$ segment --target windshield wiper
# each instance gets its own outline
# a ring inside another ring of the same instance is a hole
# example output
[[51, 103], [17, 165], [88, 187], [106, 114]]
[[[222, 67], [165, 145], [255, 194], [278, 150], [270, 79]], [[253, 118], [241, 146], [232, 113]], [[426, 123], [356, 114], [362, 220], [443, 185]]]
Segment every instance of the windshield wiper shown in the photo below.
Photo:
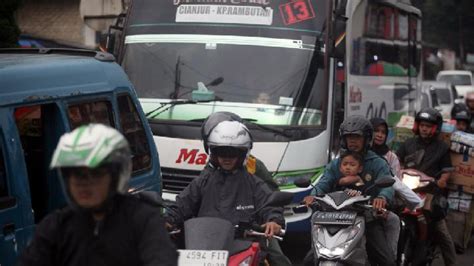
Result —
[[277, 129], [270, 126], [263, 125], [253, 122], [254, 119], [243, 119], [246, 125], [247, 124], [253, 125], [262, 129], [269, 132], [272, 132], [285, 137], [287, 138], [291, 138], [294, 137], [290, 134], [289, 134], [282, 130]]
[[[177, 105], [186, 104], [208, 103], [211, 102], [221, 101], [223, 100], [217, 97], [213, 100], [176, 100], [164, 103], [163, 103], [158, 107], [146, 113], [145, 116], [149, 119], [155, 118], [157, 116], [173, 107]], [[149, 116], [154, 113], [158, 112], [152, 116]]]

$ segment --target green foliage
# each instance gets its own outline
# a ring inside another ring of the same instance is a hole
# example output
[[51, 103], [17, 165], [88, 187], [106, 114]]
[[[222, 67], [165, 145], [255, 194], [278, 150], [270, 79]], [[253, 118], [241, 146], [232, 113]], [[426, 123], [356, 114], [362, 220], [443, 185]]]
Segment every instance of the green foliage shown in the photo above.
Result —
[[449, 48], [453, 49], [459, 53], [461, 44], [465, 51], [463, 52], [474, 52], [474, 2], [471, 0], [426, 0], [421, 2], [417, 0], [413, 3], [417, 5], [421, 8], [423, 15], [423, 40], [429, 43], [433, 43], [441, 47]]
[[17, 10], [21, 3], [21, 0], [0, 0], [0, 48], [10, 47], [14, 47], [18, 46], [18, 39], [20, 34], [20, 30], [17, 25], [14, 16], [14, 12]]

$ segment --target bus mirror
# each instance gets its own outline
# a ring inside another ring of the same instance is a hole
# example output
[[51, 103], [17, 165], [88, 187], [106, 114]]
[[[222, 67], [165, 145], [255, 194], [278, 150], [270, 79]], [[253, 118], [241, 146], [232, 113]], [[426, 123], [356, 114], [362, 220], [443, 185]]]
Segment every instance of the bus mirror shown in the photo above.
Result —
[[122, 31], [122, 27], [110, 26], [109, 29], [108, 33], [106, 34], [105, 43], [105, 47], [106, 51], [116, 56], [118, 55], [118, 51], [120, 44], [119, 44], [121, 37]]

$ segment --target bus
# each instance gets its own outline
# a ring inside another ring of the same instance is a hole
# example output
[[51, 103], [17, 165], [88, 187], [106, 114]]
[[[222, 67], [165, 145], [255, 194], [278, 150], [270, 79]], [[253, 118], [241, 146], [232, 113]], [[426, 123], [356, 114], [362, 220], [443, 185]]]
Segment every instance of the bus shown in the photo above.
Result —
[[347, 75], [345, 91], [349, 94], [346, 104], [347, 113], [363, 115], [369, 118], [380, 117], [387, 119], [389, 125], [394, 125], [403, 114], [414, 114], [417, 96], [419, 95], [418, 84], [421, 80], [421, 12], [410, 4], [410, 1], [394, 0], [381, 0], [379, 1], [349, 1], [347, 9], [348, 19], [347, 25], [345, 49], [347, 53], [345, 62]]
[[[298, 204], [312, 189], [295, 187], [292, 182], [303, 177], [310, 178], [315, 184], [338, 145], [338, 127], [346, 115], [366, 113], [366, 99], [372, 102], [374, 111], [368, 115], [389, 115], [395, 105], [386, 103], [384, 112], [377, 111], [382, 101], [389, 98], [369, 98], [368, 89], [392, 93], [391, 98], [398, 96], [396, 88], [405, 86], [409, 87], [411, 76], [398, 76], [389, 78], [383, 75], [369, 75], [365, 72], [349, 71], [351, 66], [357, 64], [353, 69], [372, 62], [358, 61], [365, 49], [372, 49], [371, 41], [377, 43], [377, 36], [366, 36], [363, 32], [367, 12], [380, 5], [399, 10], [398, 6], [390, 1], [295, 0], [133, 0], [126, 12], [112, 29], [109, 35], [108, 49], [113, 51], [134, 85], [153, 132], [160, 156], [163, 179], [163, 199], [172, 200], [198, 175], [208, 160], [201, 141], [200, 128], [205, 118], [215, 111], [231, 111], [243, 118], [254, 139], [252, 154], [264, 162], [281, 190], [295, 193], [294, 204], [284, 208], [288, 232], [308, 232], [310, 211], [295, 213], [291, 207]], [[403, 46], [400, 40], [399, 51], [408, 52], [408, 44]], [[394, 63], [380, 54], [380, 62]], [[359, 100], [359, 107], [355, 104], [354, 99]], [[361, 25], [351, 25], [352, 21]]]

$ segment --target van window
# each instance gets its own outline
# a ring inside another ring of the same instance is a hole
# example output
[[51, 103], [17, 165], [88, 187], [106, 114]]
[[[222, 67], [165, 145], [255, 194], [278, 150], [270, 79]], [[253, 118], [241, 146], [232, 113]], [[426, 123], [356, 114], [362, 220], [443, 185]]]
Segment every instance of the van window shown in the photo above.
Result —
[[113, 111], [110, 102], [106, 101], [90, 101], [72, 105], [68, 106], [68, 113], [71, 129], [74, 129], [81, 125], [84, 125], [92, 123], [99, 123], [107, 125], [115, 128], [113, 117]]
[[436, 91], [437, 97], [440, 104], [451, 104], [452, 102], [451, 98], [450, 89], [448, 88], [437, 88], [435, 89]]
[[151, 154], [144, 127], [136, 108], [131, 98], [128, 94], [118, 95], [118, 105], [123, 133], [130, 145], [132, 154], [133, 170], [134, 174], [151, 167]]

